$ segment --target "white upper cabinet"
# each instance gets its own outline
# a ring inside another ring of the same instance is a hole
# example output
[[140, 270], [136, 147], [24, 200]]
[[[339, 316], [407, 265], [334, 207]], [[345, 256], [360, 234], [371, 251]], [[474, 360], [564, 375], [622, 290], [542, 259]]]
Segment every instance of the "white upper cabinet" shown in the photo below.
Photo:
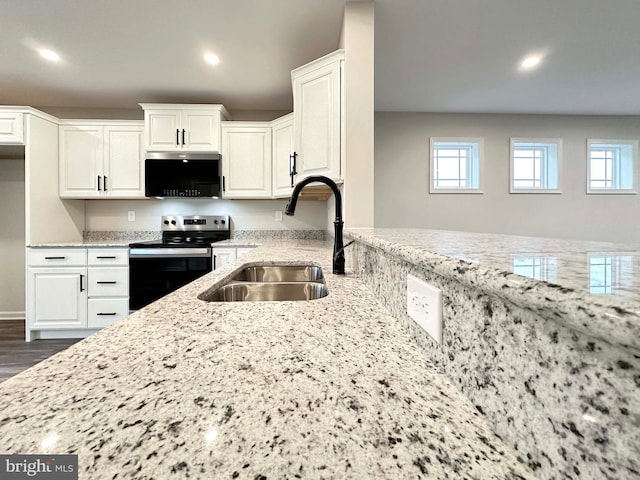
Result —
[[224, 198], [271, 198], [272, 169], [271, 148], [271, 128], [269, 124], [264, 122], [222, 122], [222, 150], [223, 174]]
[[61, 198], [144, 198], [143, 152], [142, 148], [143, 128], [140, 122], [115, 122], [106, 124], [97, 122], [78, 122], [71, 124], [64, 124], [59, 126], [59, 192]]
[[133, 198], [144, 197], [144, 173], [143, 130], [141, 126], [104, 126], [104, 171], [105, 178], [104, 193], [111, 198]]
[[145, 104], [140, 104], [144, 110], [145, 132], [145, 151], [151, 151], [220, 152], [220, 130], [221, 122], [229, 117], [226, 109], [221, 105], [156, 104]]
[[342, 74], [344, 62], [344, 50], [339, 50], [292, 71], [294, 114], [294, 145], [297, 156], [298, 179], [312, 175], [323, 175], [338, 181], [342, 180], [341, 165], [343, 110], [343, 89]]
[[272, 174], [273, 178], [272, 187], [273, 198], [281, 198], [290, 197], [293, 188], [297, 164], [297, 159], [294, 154], [293, 141], [293, 114], [289, 114], [272, 121]]
[[24, 144], [24, 118], [23, 113], [0, 110], [0, 144]]

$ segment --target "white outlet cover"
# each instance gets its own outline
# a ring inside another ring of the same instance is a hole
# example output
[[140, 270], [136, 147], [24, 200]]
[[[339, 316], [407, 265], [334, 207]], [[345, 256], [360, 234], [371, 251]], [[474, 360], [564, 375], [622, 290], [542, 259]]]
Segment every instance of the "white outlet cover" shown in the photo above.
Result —
[[135, 211], [128, 211], [128, 221], [132, 222], [135, 221]]
[[440, 344], [442, 343], [443, 320], [442, 305], [442, 291], [439, 289], [408, 273], [407, 280], [407, 314], [436, 341]]
[[275, 221], [277, 221], [279, 222], [283, 220], [283, 212], [281, 211], [275, 211]]

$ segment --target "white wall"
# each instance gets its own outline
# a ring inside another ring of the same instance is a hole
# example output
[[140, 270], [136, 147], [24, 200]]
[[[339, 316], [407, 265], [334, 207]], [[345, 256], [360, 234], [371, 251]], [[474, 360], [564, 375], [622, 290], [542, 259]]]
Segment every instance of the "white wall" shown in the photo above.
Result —
[[[343, 176], [345, 181], [343, 191], [345, 201], [344, 210], [345, 224], [350, 227], [372, 227], [374, 220], [374, 5], [372, 1], [355, 1], [346, 3], [343, 25], [340, 41], [345, 50], [344, 90], [345, 94], [345, 115], [343, 157]], [[334, 228], [329, 224], [329, 231]]]
[[13, 160], [0, 160], [0, 218], [2, 218], [2, 228], [0, 228], [0, 321], [6, 319], [24, 319], [25, 303], [25, 232], [24, 224], [25, 214], [25, 165], [24, 158]]
[[[407, 113], [377, 112], [375, 116], [375, 227], [412, 227], [498, 233], [619, 242], [640, 242], [640, 195], [586, 195], [586, 138], [611, 139], [636, 139], [640, 137], [640, 116], [573, 116]], [[429, 136], [484, 137], [485, 159], [483, 195], [428, 194]], [[563, 175], [561, 195], [539, 194], [509, 194], [509, 137], [563, 138]]]
[[[230, 215], [233, 230], [326, 230], [326, 201], [299, 201], [295, 217], [284, 216], [281, 222], [275, 221], [275, 211], [283, 211], [288, 200], [193, 200], [149, 199], [147, 200], [86, 200], [86, 230], [95, 231], [109, 231], [114, 230], [135, 231], [147, 230], [160, 231], [160, 216], [165, 215], [199, 215]], [[136, 212], [136, 220], [132, 222], [127, 221], [127, 213], [130, 209]]]

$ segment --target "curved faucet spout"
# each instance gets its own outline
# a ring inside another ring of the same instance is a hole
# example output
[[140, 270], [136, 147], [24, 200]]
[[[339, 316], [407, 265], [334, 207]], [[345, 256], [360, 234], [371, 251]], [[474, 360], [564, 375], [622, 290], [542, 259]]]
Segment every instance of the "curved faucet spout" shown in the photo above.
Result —
[[328, 177], [322, 176], [311, 176], [303, 179], [295, 186], [288, 204], [286, 205], [284, 213], [289, 216], [293, 216], [297, 205], [297, 201], [301, 191], [304, 187], [311, 183], [319, 182], [328, 185], [332, 190], [335, 197], [335, 205], [336, 211], [334, 223], [334, 237], [333, 260], [333, 273], [345, 275], [345, 262], [343, 240], [343, 231], [342, 202], [341, 193], [336, 183]]

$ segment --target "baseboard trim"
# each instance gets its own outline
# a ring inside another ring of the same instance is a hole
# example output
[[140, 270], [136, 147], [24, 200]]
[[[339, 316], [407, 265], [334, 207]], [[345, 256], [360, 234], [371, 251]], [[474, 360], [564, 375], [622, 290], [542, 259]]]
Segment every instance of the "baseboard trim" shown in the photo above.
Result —
[[6, 312], [4, 312], [0, 311], [0, 321], [13, 320], [25, 320], [26, 316], [24, 311]]

